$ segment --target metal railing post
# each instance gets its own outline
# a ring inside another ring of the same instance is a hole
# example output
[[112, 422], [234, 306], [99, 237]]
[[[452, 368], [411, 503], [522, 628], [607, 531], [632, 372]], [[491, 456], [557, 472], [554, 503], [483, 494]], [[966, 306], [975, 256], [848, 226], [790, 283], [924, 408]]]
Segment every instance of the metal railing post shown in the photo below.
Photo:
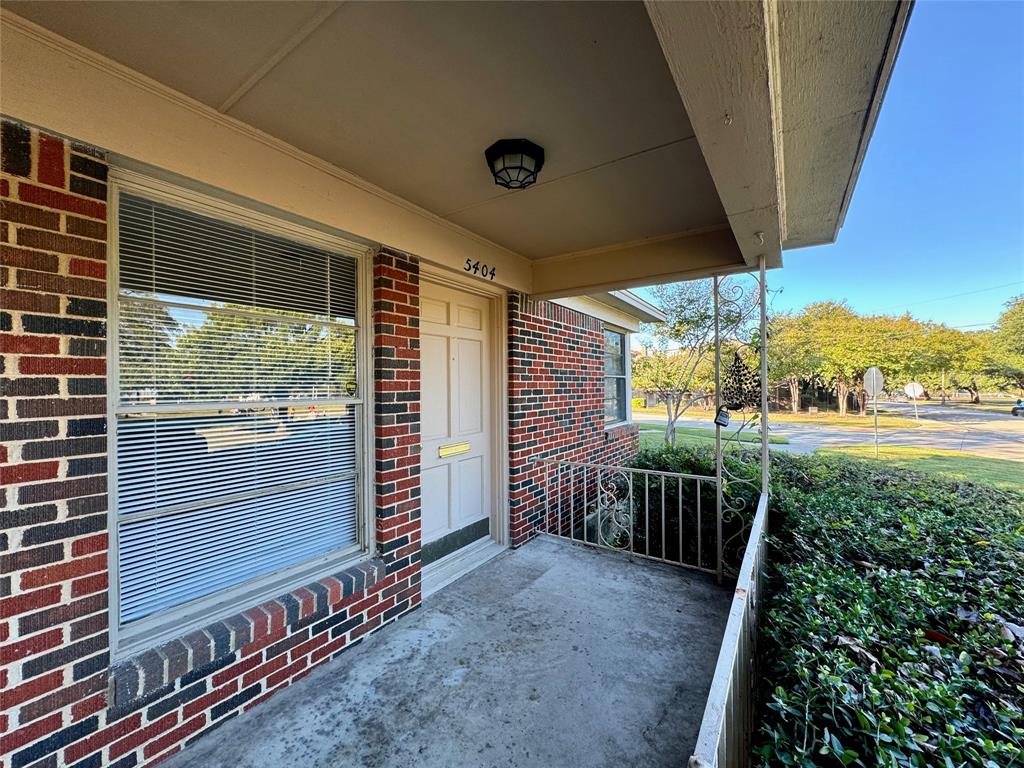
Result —
[[767, 494], [769, 485], [769, 458], [768, 409], [768, 365], [767, 346], [768, 342], [766, 296], [766, 273], [765, 258], [762, 254], [759, 258], [759, 292], [760, 314], [760, 345], [761, 413], [761, 493]]
[[723, 459], [722, 450], [721, 427], [717, 422], [717, 414], [722, 404], [721, 385], [721, 354], [719, 293], [720, 279], [717, 275], [713, 279], [714, 344], [714, 374], [716, 422], [715, 429], [715, 454], [716, 466], [715, 471], [716, 493], [716, 570], [719, 584], [723, 581], [724, 568], [723, 555], [723, 495], [724, 491], [722, 479]]

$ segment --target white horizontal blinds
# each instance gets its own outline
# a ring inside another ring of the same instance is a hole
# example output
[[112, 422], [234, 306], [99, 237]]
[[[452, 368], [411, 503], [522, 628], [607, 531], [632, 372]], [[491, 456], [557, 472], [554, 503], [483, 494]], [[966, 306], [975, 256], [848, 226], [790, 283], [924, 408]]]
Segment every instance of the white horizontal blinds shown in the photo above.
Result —
[[303, 321], [290, 316], [277, 316], [226, 309], [174, 306], [122, 297], [120, 301], [119, 329], [121, 334], [120, 399], [123, 404], [146, 403], [176, 403], [233, 400], [285, 400], [347, 397], [356, 394], [355, 331], [351, 326]]
[[315, 487], [282, 491], [247, 500], [221, 504], [190, 512], [122, 523], [119, 534], [121, 579], [120, 600], [121, 621], [125, 623], [311, 559], [356, 541], [356, 515], [324, 515], [325, 509], [354, 510], [357, 496], [355, 480], [347, 479]]
[[264, 232], [121, 192], [119, 204], [119, 257], [120, 287], [122, 294], [185, 298], [186, 303], [204, 305], [210, 302], [281, 311], [310, 319], [332, 319], [353, 324], [356, 316], [356, 260]]
[[326, 481], [336, 477], [351, 476], [356, 472], [354, 414], [350, 405], [263, 409], [240, 409], [239, 413], [133, 415], [118, 421], [118, 509], [122, 518], [169, 511], [207, 503], [212, 499], [235, 497], [287, 485]]
[[116, 416], [120, 615], [123, 624], [350, 546], [358, 541], [358, 474], [356, 445], [361, 405], [357, 393], [356, 261], [349, 257], [122, 192], [119, 198], [118, 376], [115, 407]]

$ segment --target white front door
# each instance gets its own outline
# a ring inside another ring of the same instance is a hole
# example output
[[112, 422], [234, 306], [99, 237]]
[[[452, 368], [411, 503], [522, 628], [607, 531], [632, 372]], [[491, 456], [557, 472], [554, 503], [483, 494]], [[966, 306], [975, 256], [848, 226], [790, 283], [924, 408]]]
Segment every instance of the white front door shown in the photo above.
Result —
[[490, 518], [493, 480], [492, 443], [492, 375], [490, 302], [486, 298], [424, 281], [421, 291], [421, 401], [422, 449], [421, 472], [422, 511], [422, 540], [425, 545], [450, 536], [448, 549], [470, 543], [466, 536], [477, 538], [488, 533], [486, 520]]

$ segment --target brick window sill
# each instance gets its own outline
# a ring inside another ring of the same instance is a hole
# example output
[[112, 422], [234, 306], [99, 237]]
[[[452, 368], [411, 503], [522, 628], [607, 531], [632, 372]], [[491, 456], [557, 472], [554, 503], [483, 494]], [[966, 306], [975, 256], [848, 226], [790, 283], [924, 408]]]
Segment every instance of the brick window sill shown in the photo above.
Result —
[[625, 437], [629, 435], [638, 434], [639, 430], [639, 425], [634, 423], [626, 422], [620, 422], [604, 426], [604, 433], [606, 442]]
[[332, 622], [337, 614], [343, 621], [346, 614], [338, 614], [339, 605], [353, 596], [368, 590], [386, 577], [386, 566], [380, 559], [370, 559], [215, 622], [116, 664], [111, 670], [108, 705], [113, 709], [126, 714], [170, 693], [180, 678], [180, 694], [186, 694], [193, 683], [197, 683], [234, 660], [237, 651], [254, 652], [274, 643], [288, 643], [290, 637], [304, 628], [319, 622]]

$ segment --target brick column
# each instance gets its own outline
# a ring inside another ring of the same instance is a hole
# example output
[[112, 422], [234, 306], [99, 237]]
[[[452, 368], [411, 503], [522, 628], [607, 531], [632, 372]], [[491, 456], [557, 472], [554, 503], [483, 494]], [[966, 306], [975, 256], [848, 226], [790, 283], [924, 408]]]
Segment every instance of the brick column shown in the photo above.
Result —
[[0, 752], [8, 753], [43, 739], [41, 746], [16, 752], [13, 764], [22, 765], [90, 732], [96, 728], [94, 713], [103, 708], [109, 658], [107, 629], [106, 364], [106, 165], [101, 153], [4, 119], [2, 126], [0, 257], [0, 350], [2, 354], [3, 396], [0, 429], [0, 471], [3, 532], [0, 536], [0, 655], [3, 659], [0, 686], [4, 691], [0, 731], [5, 733]]
[[420, 521], [420, 330], [419, 266], [417, 258], [383, 251], [375, 256], [373, 271], [375, 481], [376, 507], [375, 527], [378, 556], [386, 563], [388, 576], [395, 575], [395, 583], [387, 588], [394, 596], [394, 615], [419, 603], [421, 530]]

